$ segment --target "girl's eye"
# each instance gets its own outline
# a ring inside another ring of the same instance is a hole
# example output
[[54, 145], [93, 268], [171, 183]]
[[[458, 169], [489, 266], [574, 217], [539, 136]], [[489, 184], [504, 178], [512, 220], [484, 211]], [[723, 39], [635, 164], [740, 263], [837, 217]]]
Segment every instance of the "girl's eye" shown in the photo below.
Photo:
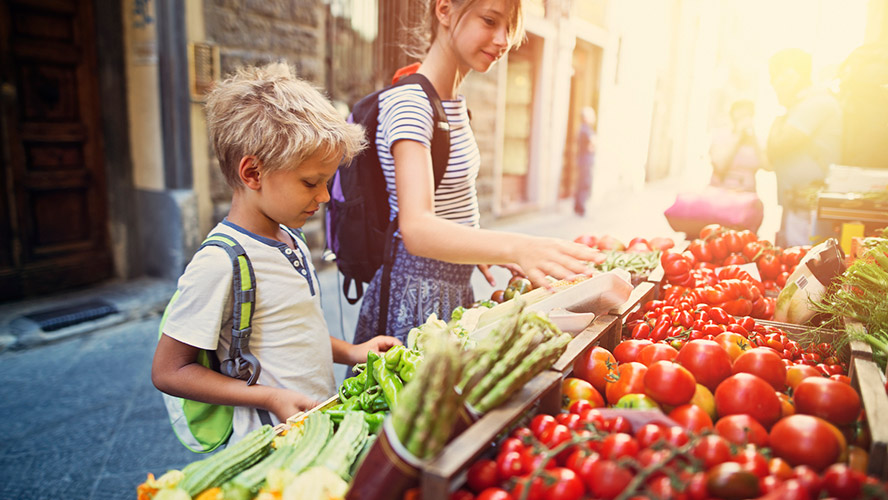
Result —
[[494, 26], [495, 25], [495, 21], [493, 18], [487, 17], [482, 17], [483, 21], [488, 25], [490, 26]]

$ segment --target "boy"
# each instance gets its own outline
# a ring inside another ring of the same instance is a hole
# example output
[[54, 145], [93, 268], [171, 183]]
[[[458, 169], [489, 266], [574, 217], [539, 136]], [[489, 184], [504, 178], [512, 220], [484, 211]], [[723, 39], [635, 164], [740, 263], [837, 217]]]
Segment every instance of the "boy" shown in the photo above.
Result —
[[315, 88], [293, 76], [289, 65], [278, 63], [261, 68], [246, 68], [219, 84], [207, 99], [207, 122], [222, 172], [233, 191], [229, 215], [210, 232], [231, 235], [245, 250], [255, 270], [256, 291], [249, 350], [262, 364], [257, 384], [251, 386], [202, 366], [196, 361], [200, 349], [215, 350], [220, 360], [226, 359], [231, 339], [233, 292], [231, 259], [223, 249], [209, 246], [196, 253], [178, 282], [179, 297], [171, 307], [153, 359], [152, 380], [157, 389], [173, 396], [235, 407], [231, 443], [262, 424], [257, 409], [266, 409], [277, 422], [310, 408], [336, 392], [332, 363], [354, 364], [365, 360], [369, 350], [383, 351], [400, 342], [391, 337], [378, 337], [356, 346], [330, 336], [320, 307], [319, 288], [307, 246], [295, 232], [329, 199], [327, 184], [341, 161], [351, 159], [363, 146], [363, 132], [358, 125], [348, 124]]

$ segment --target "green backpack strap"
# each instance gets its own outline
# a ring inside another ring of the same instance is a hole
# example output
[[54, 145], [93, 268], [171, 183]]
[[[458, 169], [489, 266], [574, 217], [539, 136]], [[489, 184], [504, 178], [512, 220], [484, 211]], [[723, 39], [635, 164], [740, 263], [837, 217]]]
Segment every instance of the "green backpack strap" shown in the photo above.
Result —
[[200, 249], [209, 246], [215, 246], [223, 249], [228, 253], [233, 265], [233, 320], [228, 358], [222, 361], [219, 371], [227, 376], [247, 381], [247, 385], [255, 385], [261, 371], [261, 366], [257, 358], [249, 352], [249, 339], [252, 332], [251, 324], [252, 316], [255, 305], [255, 275], [248, 256], [242, 246], [230, 236], [220, 233], [214, 233], [203, 242]]

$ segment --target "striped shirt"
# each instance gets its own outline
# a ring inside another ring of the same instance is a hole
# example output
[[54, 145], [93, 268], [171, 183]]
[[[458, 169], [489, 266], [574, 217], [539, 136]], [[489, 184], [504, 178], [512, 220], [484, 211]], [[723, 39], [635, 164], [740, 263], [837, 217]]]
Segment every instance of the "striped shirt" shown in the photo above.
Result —
[[[480, 154], [469, 121], [467, 107], [463, 96], [456, 100], [443, 100], [442, 104], [449, 122], [451, 147], [449, 161], [445, 174], [435, 193], [435, 214], [442, 218], [473, 227], [479, 227], [480, 216], [475, 185], [480, 166]], [[396, 141], [404, 139], [416, 141], [430, 148], [433, 129], [431, 103], [419, 84], [407, 84], [382, 92], [379, 97], [379, 116], [376, 140], [378, 154], [385, 178], [391, 211], [390, 220], [398, 214], [398, 199], [395, 184], [394, 160], [391, 153], [391, 147]]]

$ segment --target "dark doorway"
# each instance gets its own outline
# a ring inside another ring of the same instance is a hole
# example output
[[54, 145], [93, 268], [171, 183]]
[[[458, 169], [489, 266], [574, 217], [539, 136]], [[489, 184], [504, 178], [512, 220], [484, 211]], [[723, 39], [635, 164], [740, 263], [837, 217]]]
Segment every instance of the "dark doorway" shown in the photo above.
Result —
[[52, 1], [0, 0], [0, 142], [2, 166], [0, 216], [0, 300], [16, 299], [97, 282], [111, 276], [112, 268], [107, 227], [107, 207], [92, 2], [88, 0]]

